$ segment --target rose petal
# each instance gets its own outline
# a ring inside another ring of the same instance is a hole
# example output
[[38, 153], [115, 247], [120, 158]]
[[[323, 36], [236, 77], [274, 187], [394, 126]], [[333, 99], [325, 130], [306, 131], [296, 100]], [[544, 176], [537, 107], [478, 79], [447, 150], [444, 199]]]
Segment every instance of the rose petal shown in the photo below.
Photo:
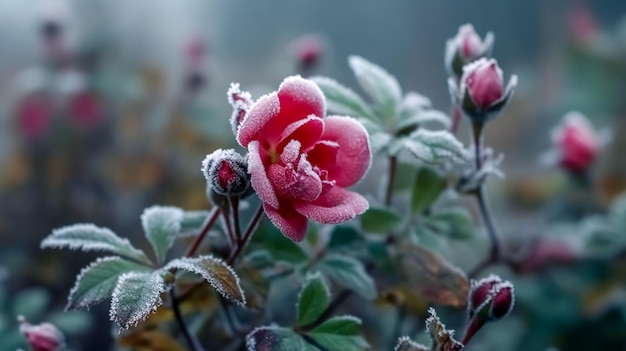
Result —
[[338, 186], [343, 187], [351, 186], [359, 181], [365, 175], [371, 164], [372, 155], [371, 154], [368, 134], [363, 125], [353, 118], [340, 116], [330, 116], [324, 119], [325, 127], [321, 139], [336, 142], [339, 146], [335, 167], [328, 169], [328, 175], [329, 179], [336, 180]]
[[339, 146], [336, 142], [324, 140], [322, 140], [313, 145], [310, 149], [306, 151], [308, 160], [313, 166], [317, 166], [321, 170], [327, 170], [334, 167], [337, 161], [337, 157], [339, 150]]
[[284, 199], [295, 199], [305, 201], [312, 201], [318, 198], [322, 190], [322, 183], [320, 177], [310, 169], [303, 169], [300, 167], [296, 170], [292, 167], [285, 167], [278, 164], [274, 164], [269, 167], [268, 174], [270, 180], [277, 194]]
[[[237, 139], [240, 145], [247, 147], [250, 142], [258, 137], [264, 129], [266, 129], [268, 122], [278, 116], [281, 109], [279, 101], [278, 95], [276, 92], [263, 96], [251, 107], [249, 112], [241, 123], [237, 135]], [[274, 130], [277, 138], [280, 130]], [[266, 132], [271, 132], [271, 130]]]
[[302, 150], [308, 148], [317, 141], [318, 141], [324, 130], [324, 123], [322, 119], [314, 115], [310, 115], [305, 119], [300, 120], [290, 124], [283, 131], [280, 136], [279, 144], [279, 148], [293, 140], [297, 140], [300, 142]]
[[299, 213], [292, 207], [290, 203], [283, 202], [278, 209], [268, 206], [264, 204], [265, 211], [271, 221], [281, 232], [285, 236], [296, 242], [302, 241], [306, 235], [308, 222], [306, 217]]
[[251, 174], [251, 184], [261, 200], [265, 203], [278, 209], [279, 203], [278, 199], [266, 172], [265, 167], [261, 159], [259, 141], [253, 141], [248, 144], [248, 167]]
[[300, 213], [306, 217], [321, 223], [330, 224], [335, 224], [347, 221], [365, 212], [369, 207], [369, 203], [364, 197], [357, 193], [335, 186], [315, 201], [313, 202], [294, 202], [294, 208]]

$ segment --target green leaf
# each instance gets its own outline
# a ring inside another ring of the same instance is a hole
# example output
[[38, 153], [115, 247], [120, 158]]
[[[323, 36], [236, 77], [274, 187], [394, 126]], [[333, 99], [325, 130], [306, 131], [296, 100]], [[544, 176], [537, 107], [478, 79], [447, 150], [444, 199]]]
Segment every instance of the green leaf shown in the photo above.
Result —
[[244, 307], [246, 303], [245, 296], [238, 277], [234, 270], [228, 265], [220, 259], [210, 256], [198, 256], [200, 257], [188, 258], [189, 257], [171, 260], [161, 271], [168, 271], [172, 269], [178, 269], [187, 271], [199, 275], [203, 278], [224, 297], [236, 302]]
[[433, 164], [442, 164], [448, 162], [463, 162], [467, 160], [467, 153], [464, 147], [456, 138], [456, 137], [447, 131], [440, 130], [434, 131], [423, 129], [419, 129], [411, 134], [406, 140], [405, 147], [410, 151], [420, 160], [426, 163]]
[[327, 245], [329, 251], [340, 253], [349, 253], [354, 256], [364, 251], [366, 247], [366, 240], [356, 229], [351, 226], [345, 225], [338, 225], [333, 228], [330, 237], [330, 239]]
[[134, 259], [140, 262], [150, 265], [151, 263], [144, 253], [144, 252], [133, 247], [127, 239], [123, 239], [118, 236], [109, 229], [96, 226], [92, 224], [76, 224], [56, 229], [47, 237], [41, 242], [41, 248], [59, 248], [80, 249], [84, 251], [107, 251], [122, 256]]
[[436, 213], [424, 218], [424, 224], [430, 228], [432, 228], [435, 233], [455, 239], [468, 239], [474, 236], [474, 227], [472, 218], [469, 212], [466, 208], [458, 206], [439, 209]]
[[445, 189], [446, 187], [446, 180], [443, 178], [436, 172], [430, 168], [424, 167], [419, 170], [416, 176], [411, 197], [411, 209], [414, 214], [420, 213], [431, 206]]
[[314, 329], [309, 334], [310, 337], [322, 346], [330, 350], [355, 351], [361, 351], [369, 348], [369, 344], [360, 334], [361, 319], [351, 316], [345, 315], [331, 318], [326, 321]]
[[274, 326], [264, 326], [255, 329], [246, 336], [246, 347], [248, 351], [288, 351], [305, 350], [305, 344], [303, 339], [291, 329]]
[[389, 208], [374, 208], [372, 207], [363, 214], [360, 217], [361, 224], [363, 231], [371, 233], [381, 233], [383, 234], [388, 233], [394, 229], [402, 221], [402, 217], [393, 210]]
[[331, 277], [337, 283], [353, 291], [368, 300], [374, 300], [377, 296], [377, 291], [373, 280], [365, 270], [363, 264], [355, 258], [345, 255], [329, 254], [320, 261], [320, 268], [323, 272]]
[[66, 309], [87, 309], [93, 305], [101, 302], [110, 297], [121, 274], [137, 271], [142, 272], [147, 272], [149, 268], [116, 256], [111, 256], [98, 259], [87, 267], [83, 268], [77, 278], [74, 286], [70, 292]]
[[159, 272], [143, 273], [132, 272], [121, 275], [113, 291], [110, 312], [109, 311], [110, 320], [116, 323], [123, 329], [127, 329], [136, 325], [144, 320], [162, 304], [161, 294], [166, 291], [164, 281]]
[[210, 213], [209, 211], [185, 211], [182, 218], [180, 222], [180, 232], [196, 232], [200, 230]]
[[417, 343], [413, 341], [407, 336], [404, 336], [399, 338], [398, 343], [394, 349], [394, 351], [428, 351], [431, 350], [427, 347], [423, 345]]
[[390, 120], [395, 117], [397, 108], [401, 101], [402, 97], [402, 92], [399, 84], [395, 78], [382, 68], [358, 56], [351, 56], [348, 58], [349, 64], [355, 75], [360, 86], [369, 96], [376, 105], [377, 109], [385, 119]]
[[465, 307], [467, 298], [469, 291], [469, 281], [465, 274], [459, 269], [455, 267], [441, 257], [415, 244], [407, 243], [401, 248], [400, 255], [400, 262], [403, 273], [410, 289], [417, 292], [435, 303], [455, 307]]
[[308, 275], [298, 298], [297, 309], [297, 326], [304, 326], [313, 323], [318, 319], [328, 306], [330, 302], [330, 292], [328, 287], [319, 272]]
[[163, 261], [167, 252], [171, 246], [174, 240], [181, 229], [181, 222], [185, 214], [181, 209], [174, 207], [152, 206], [152, 207], [145, 209], [141, 217], [142, 226], [146, 236], [153, 248], [157, 258], [157, 261], [160, 265]]
[[318, 85], [324, 94], [328, 110], [333, 113], [355, 117], [361, 117], [376, 121], [378, 119], [364, 100], [353, 91], [334, 80], [327, 77], [313, 77], [309, 78]]
[[414, 128], [425, 123], [433, 122], [441, 125], [445, 128], [448, 128], [450, 124], [450, 118], [443, 112], [432, 109], [430, 100], [424, 96], [414, 92], [408, 92], [403, 99], [399, 107], [399, 121], [396, 125], [396, 131], [402, 131], [403, 129]]
[[322, 334], [349, 335], [360, 335], [360, 328], [362, 323], [360, 319], [353, 316], [347, 315], [342, 316], [336, 316], [329, 319], [325, 321], [321, 324], [312, 330], [311, 333]]
[[415, 182], [415, 178], [419, 169], [415, 164], [404, 162], [398, 162], [396, 171], [396, 175], [397, 174], [402, 176], [395, 177], [393, 187], [393, 191], [396, 193], [410, 193], [414, 186]]
[[276, 227], [267, 225], [260, 230], [253, 237], [251, 246], [255, 246], [254, 250], [259, 249], [263, 249], [268, 251], [276, 261], [284, 261], [293, 264], [299, 264], [309, 259], [300, 246], [284, 236], [282, 234]]

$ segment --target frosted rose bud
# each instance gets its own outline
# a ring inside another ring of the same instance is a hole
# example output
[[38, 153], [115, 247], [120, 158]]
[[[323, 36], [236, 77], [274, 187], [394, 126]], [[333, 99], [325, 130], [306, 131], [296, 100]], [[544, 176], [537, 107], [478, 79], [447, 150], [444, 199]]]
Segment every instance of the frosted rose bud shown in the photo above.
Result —
[[202, 164], [202, 170], [209, 185], [217, 194], [228, 196], [247, 196], [251, 193], [250, 176], [247, 170], [247, 159], [232, 149], [223, 150], [219, 149], [206, 156]]
[[315, 34], [307, 34], [296, 39], [293, 44], [299, 67], [300, 72], [310, 72], [319, 62], [324, 50], [324, 42], [322, 38]]
[[238, 83], [232, 83], [227, 93], [228, 100], [233, 109], [232, 115], [231, 115], [230, 120], [231, 128], [236, 136], [238, 129], [253, 103], [250, 93], [246, 91], [242, 91]]
[[492, 292], [493, 296], [490, 304], [489, 315], [489, 320], [494, 321], [501, 319], [507, 316], [512, 310], [514, 306], [515, 299], [514, 294], [514, 290], [513, 286], [510, 282], [506, 281], [496, 285], [492, 288]]
[[480, 38], [471, 24], [465, 24], [460, 27], [456, 36], [448, 40], [446, 44], [445, 57], [445, 64], [449, 75], [457, 79], [461, 77], [463, 73], [463, 66], [476, 60], [482, 57], [486, 57], [490, 55], [494, 42], [494, 38], [493, 33], [488, 32], [483, 40]]
[[49, 323], [44, 323], [37, 325], [30, 325], [21, 315], [18, 319], [20, 326], [20, 331], [25, 337], [32, 351], [58, 351], [64, 346], [64, 336], [55, 326]]
[[503, 74], [496, 60], [490, 59], [482, 58], [463, 67], [463, 75], [458, 86], [451, 77], [448, 81], [450, 91], [452, 99], [460, 106], [462, 110], [469, 118], [481, 121], [485, 121], [494, 117], [502, 110], [512, 95], [514, 88], [517, 84], [517, 76], [513, 75], [504, 89]]
[[477, 313], [491, 300], [492, 296], [491, 294], [493, 287], [502, 282], [502, 280], [499, 276], [493, 275], [489, 276], [478, 281], [472, 281], [471, 289], [468, 298], [468, 315], [470, 320]]
[[580, 172], [587, 170], [593, 163], [597, 157], [602, 146], [602, 141], [600, 137], [594, 129], [590, 121], [584, 116], [577, 112], [570, 112], [564, 116], [562, 123], [553, 130], [552, 135], [552, 140], [556, 147], [560, 166], [569, 171]]

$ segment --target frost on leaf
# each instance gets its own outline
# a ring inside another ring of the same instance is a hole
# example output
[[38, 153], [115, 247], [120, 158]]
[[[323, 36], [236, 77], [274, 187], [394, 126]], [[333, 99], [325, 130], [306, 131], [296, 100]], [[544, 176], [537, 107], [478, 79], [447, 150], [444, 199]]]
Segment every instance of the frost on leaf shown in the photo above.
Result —
[[113, 291], [110, 312], [110, 320], [116, 323], [123, 329], [127, 329], [136, 325], [144, 320], [162, 304], [161, 294], [166, 291], [164, 281], [159, 272], [147, 273], [139, 273], [134, 272], [124, 274], [120, 277], [118, 282]]
[[181, 222], [184, 216], [184, 212], [180, 209], [175, 207], [154, 206], [145, 209], [141, 217], [142, 226], [145, 234], [153, 248], [157, 258], [157, 262], [162, 263], [165, 256], [181, 228]]
[[66, 309], [75, 309], [88, 308], [110, 297], [118, 281], [119, 276], [123, 274], [135, 271], [144, 272], [149, 269], [145, 266], [114, 256], [98, 259], [87, 267], [83, 268], [77, 278], [74, 286], [70, 292]]
[[96, 226], [92, 224], [75, 224], [53, 230], [52, 234], [45, 238], [41, 244], [41, 248], [59, 248], [80, 249], [84, 251], [106, 251], [133, 259], [150, 265], [150, 261], [141, 250], [134, 248], [127, 239], [123, 239], [118, 236], [109, 229]]
[[395, 116], [397, 107], [400, 103], [402, 96], [402, 92], [400, 86], [395, 77], [394, 77], [382, 68], [358, 56], [350, 56], [348, 60], [349, 64], [355, 75], [359, 84], [377, 106], [379, 111], [386, 119], [390, 119]]
[[398, 343], [394, 349], [394, 351], [429, 351], [429, 348], [413, 341], [407, 336], [403, 336], [398, 339]]
[[410, 135], [405, 143], [405, 147], [411, 151], [417, 158], [426, 163], [433, 164], [442, 164], [448, 162], [456, 162], [460, 163], [467, 160], [467, 152], [461, 143], [450, 133], [444, 130], [434, 131], [419, 129]]
[[305, 344], [303, 339], [292, 330], [275, 326], [263, 326], [255, 329], [246, 336], [246, 347], [248, 351], [286, 351], [305, 350]]
[[247, 303], [245, 297], [239, 278], [233, 269], [220, 259], [210, 256], [200, 256], [195, 258], [187, 258], [175, 259], [169, 262], [163, 269], [164, 271], [172, 269], [181, 269], [199, 275], [204, 279], [223, 296], [228, 299], [233, 300], [243, 306]]
[[329, 112], [356, 117], [362, 117], [371, 120], [377, 120], [377, 118], [364, 100], [352, 90], [342, 85], [333, 79], [325, 77], [312, 77], [311, 80], [317, 84], [324, 94]]
[[454, 330], [447, 330], [444, 324], [442, 324], [433, 308], [429, 308], [430, 317], [426, 321], [426, 327], [432, 341], [431, 350], [434, 351], [457, 351], [463, 349], [463, 344], [457, 341], [453, 338], [454, 334]]
[[345, 315], [330, 318], [314, 329], [310, 332], [309, 336], [318, 344], [329, 350], [358, 351], [369, 349], [369, 345], [365, 339], [360, 335], [360, 328], [362, 323], [360, 319], [353, 316]]

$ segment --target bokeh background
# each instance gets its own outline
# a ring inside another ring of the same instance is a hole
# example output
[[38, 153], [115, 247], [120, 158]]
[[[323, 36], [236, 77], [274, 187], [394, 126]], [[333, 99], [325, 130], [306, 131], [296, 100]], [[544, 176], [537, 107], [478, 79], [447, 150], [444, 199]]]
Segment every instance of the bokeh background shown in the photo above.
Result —
[[[288, 75], [326, 75], [356, 90], [356, 82], [347, 64], [347, 56], [357, 54], [388, 69], [406, 90], [414, 90], [430, 97], [435, 108], [446, 111], [450, 108], [443, 58], [445, 43], [463, 23], [472, 23], [480, 35], [492, 30], [496, 37], [494, 53], [506, 75], [518, 74], [520, 82], [514, 98], [502, 117], [487, 127], [486, 143], [507, 156], [502, 166], [508, 177], [491, 185], [498, 221], [509, 236], [542, 235], [553, 218], [579, 219], [590, 213], [602, 213], [626, 186], [626, 161], [623, 156], [626, 131], [626, 2], [618, 0], [435, 1], [279, 0], [264, 1], [148, 0], [0, 0], [0, 351], [25, 347], [17, 329], [16, 314], [24, 315], [33, 322], [51, 320], [66, 333], [71, 350], [112, 350], [116, 331], [109, 325], [105, 305], [86, 313], [63, 313], [64, 301], [78, 271], [95, 255], [39, 250], [39, 243], [53, 228], [82, 221], [109, 227], [144, 248], [139, 219], [143, 208], [156, 203], [175, 205], [189, 210], [208, 208], [200, 166], [203, 156], [216, 148], [236, 145], [228, 121], [231, 111], [225, 95], [231, 82], [238, 82], [255, 97], [271, 91]], [[608, 262], [613, 256], [606, 256], [602, 272], [591, 268], [593, 277], [610, 278], [579, 281], [578, 266], [543, 270], [520, 282], [534, 293], [529, 300], [537, 307], [483, 335], [482, 347], [495, 350], [545, 350], [552, 345], [562, 350], [626, 349], [626, 309], [623, 271]], [[613, 131], [613, 138], [594, 170], [593, 190], [569, 192], [564, 174], [542, 163], [540, 155], [550, 147], [550, 129], [570, 110], [579, 110], [597, 125]], [[377, 192], [377, 166], [362, 187], [364, 192]], [[584, 294], [606, 283], [613, 287], [590, 297]], [[467, 144], [467, 125], [463, 124], [459, 137]], [[548, 292], [541, 292], [545, 286], [556, 287]], [[465, 256], [473, 251], [460, 249]]]

